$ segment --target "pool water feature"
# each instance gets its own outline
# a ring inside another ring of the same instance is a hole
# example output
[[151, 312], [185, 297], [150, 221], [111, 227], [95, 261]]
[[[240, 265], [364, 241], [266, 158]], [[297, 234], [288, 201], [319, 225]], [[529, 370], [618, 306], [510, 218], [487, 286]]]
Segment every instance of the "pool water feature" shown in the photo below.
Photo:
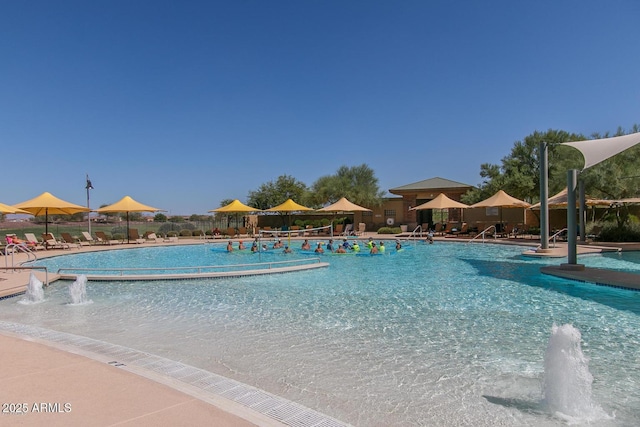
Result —
[[[46, 290], [46, 302], [26, 307], [11, 299], [0, 301], [0, 318], [95, 338], [173, 359], [250, 384], [358, 426], [421, 425], [566, 425], [567, 419], [546, 407], [544, 386], [545, 356], [553, 326], [570, 324], [581, 332], [582, 350], [593, 378], [591, 400], [603, 410], [596, 421], [590, 412], [572, 416], [573, 421], [607, 426], [640, 425], [640, 292], [603, 287], [541, 275], [539, 269], [546, 261], [521, 258], [522, 247], [437, 242], [433, 245], [418, 245], [395, 255], [368, 257], [331, 256], [329, 268], [307, 272], [214, 280], [135, 282], [87, 282], [87, 292], [94, 304], [70, 306], [64, 283], [55, 283]], [[202, 260], [239, 263], [255, 255], [217, 253], [200, 246], [134, 256], [160, 264], [179, 258], [205, 266]], [[588, 265], [640, 272], [640, 265], [621, 256], [592, 255], [578, 259]], [[65, 258], [79, 266], [97, 265], [100, 253], [93, 253], [88, 265], [80, 262], [80, 254], [46, 261], [67, 266]], [[133, 255], [121, 250], [107, 256], [130, 259]]]

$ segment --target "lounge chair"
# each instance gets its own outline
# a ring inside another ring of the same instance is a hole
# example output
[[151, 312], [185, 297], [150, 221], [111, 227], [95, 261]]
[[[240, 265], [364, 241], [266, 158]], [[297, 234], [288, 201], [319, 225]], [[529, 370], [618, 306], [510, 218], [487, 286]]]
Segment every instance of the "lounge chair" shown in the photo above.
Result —
[[43, 233], [42, 238], [44, 242], [44, 246], [46, 250], [53, 249], [70, 249], [70, 245], [62, 241], [58, 241], [52, 233]]
[[147, 233], [146, 240], [148, 242], [157, 243], [161, 241], [161, 239], [157, 237], [158, 236], [154, 233], [149, 233], [148, 235]]
[[60, 234], [63, 242], [68, 244], [71, 245], [75, 245], [78, 249], [82, 246], [81, 243], [80, 239], [76, 238], [73, 237], [70, 233], [66, 232], [61, 232]]
[[99, 243], [107, 245], [117, 244], [121, 243], [118, 240], [112, 239], [107, 236], [104, 232], [100, 231], [96, 231], [95, 234], [97, 238]]
[[460, 228], [452, 228], [449, 234], [449, 237], [456, 237], [464, 235], [469, 235], [469, 230], [468, 223], [464, 222], [463, 222]]
[[347, 224], [346, 225], [341, 235], [346, 236], [350, 236], [354, 234], [353, 231], [353, 224], [349, 224], [351, 223]]
[[364, 234], [366, 230], [366, 224], [364, 223], [359, 223], [358, 228], [358, 232], [357, 230], [356, 235], [364, 235]]
[[96, 244], [96, 241], [88, 232], [84, 231], [83, 230], [82, 234], [85, 240], [89, 245], [93, 245]]
[[25, 239], [26, 241], [36, 243], [34, 244], [32, 249], [38, 250], [42, 250], [46, 249], [44, 245], [43, 246], [43, 241], [38, 240], [35, 235], [36, 234], [30, 233], [25, 233]]
[[443, 235], [444, 233], [443, 228], [443, 224], [441, 223], [436, 223], [434, 227], [434, 235]]
[[228, 227], [226, 231], [225, 230], [225, 235], [232, 238], [233, 237], [237, 236], [236, 228], [232, 227]]
[[344, 225], [342, 224], [336, 224], [334, 227], [333, 231], [333, 235], [340, 235], [342, 234], [344, 229]]
[[145, 243], [145, 239], [141, 238], [139, 234], [137, 229], [133, 228], [129, 229], [128, 239], [131, 244], [131, 242], [139, 244]]

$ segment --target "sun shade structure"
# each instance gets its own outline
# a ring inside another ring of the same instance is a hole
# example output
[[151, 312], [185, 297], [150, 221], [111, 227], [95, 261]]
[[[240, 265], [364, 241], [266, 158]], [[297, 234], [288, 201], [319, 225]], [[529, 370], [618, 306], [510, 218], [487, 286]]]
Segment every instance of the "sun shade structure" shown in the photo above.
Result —
[[20, 209], [28, 212], [35, 216], [40, 216], [45, 215], [45, 233], [48, 233], [48, 214], [55, 214], [70, 215], [81, 212], [90, 212], [89, 208], [71, 203], [58, 198], [48, 192], [45, 192], [40, 195], [30, 200], [13, 205]]
[[260, 212], [261, 210], [244, 204], [237, 199], [236, 199], [227, 205], [209, 211], [209, 212], [228, 213], [254, 212]]
[[410, 210], [420, 210], [435, 209], [439, 209], [462, 208], [460, 209], [468, 208], [469, 206], [460, 202], [454, 200], [450, 198], [443, 193], [441, 193], [433, 199], [425, 203], [415, 207], [410, 208]]
[[285, 212], [306, 211], [311, 211], [315, 209], [306, 207], [295, 202], [291, 199], [288, 200], [281, 204], [277, 206], [265, 210], [265, 212]]
[[511, 196], [504, 191], [500, 189], [496, 194], [484, 200], [469, 206], [471, 208], [493, 207], [508, 208], [519, 208], [517, 207], [527, 208], [531, 206], [528, 202], [520, 200]]
[[163, 210], [161, 209], [145, 205], [135, 200], [129, 196], [125, 196], [119, 201], [113, 204], [97, 209], [96, 212], [103, 213], [126, 212], [127, 226], [127, 240], [129, 243], [129, 212], [158, 212]]
[[640, 142], [640, 132], [632, 134], [608, 138], [570, 142], [563, 143], [563, 145], [568, 145], [580, 151], [584, 157], [585, 163], [582, 170], [584, 170], [601, 162], [627, 149], [632, 147]]
[[341, 199], [334, 203], [328, 206], [318, 209], [318, 211], [327, 212], [344, 212], [367, 211], [371, 211], [371, 209], [366, 208], [353, 203], [343, 196]]
[[7, 214], [31, 214], [30, 212], [8, 205], [1, 203], [0, 204], [0, 213]]
[[[548, 199], [548, 207], [552, 209], [560, 209], [567, 208], [568, 202], [568, 192], [567, 187], [561, 191]], [[613, 200], [597, 199], [585, 198], [585, 206], [608, 206], [615, 202], [619, 202], [617, 200]], [[529, 208], [535, 210], [540, 210], [540, 203], [536, 203]]]

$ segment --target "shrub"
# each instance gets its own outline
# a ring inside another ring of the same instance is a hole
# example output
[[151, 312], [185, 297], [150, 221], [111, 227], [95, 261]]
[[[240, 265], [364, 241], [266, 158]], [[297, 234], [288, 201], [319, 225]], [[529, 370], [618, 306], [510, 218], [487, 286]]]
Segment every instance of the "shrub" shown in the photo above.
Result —
[[197, 229], [192, 231], [192, 236], [194, 236], [196, 237], [204, 235], [203, 231], [199, 229]]
[[187, 229], [184, 229], [180, 231], [180, 236], [187, 237], [191, 237], [192, 235], [192, 231]]
[[634, 222], [628, 223], [620, 227], [615, 223], [608, 222], [604, 224], [598, 240], [610, 242], [636, 242], [640, 241], [640, 225]]
[[184, 223], [180, 226], [180, 230], [195, 230], [196, 228], [194, 224], [190, 223]]
[[180, 226], [176, 224], [171, 222], [166, 222], [168, 223], [163, 223], [158, 230], [158, 232], [162, 234], [166, 234], [171, 231], [175, 231], [176, 232], [180, 230]]
[[115, 233], [112, 235], [112, 239], [116, 240], [120, 240], [121, 241], [125, 239], [125, 234], [123, 233]]
[[178, 236], [178, 232], [174, 231], [170, 231], [166, 233], [166, 236], [169, 237], [176, 237]]

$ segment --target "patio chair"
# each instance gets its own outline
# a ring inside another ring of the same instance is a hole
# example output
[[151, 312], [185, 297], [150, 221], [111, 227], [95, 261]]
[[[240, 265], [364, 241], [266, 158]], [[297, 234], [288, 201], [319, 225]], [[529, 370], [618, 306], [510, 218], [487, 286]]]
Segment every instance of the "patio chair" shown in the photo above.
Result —
[[344, 225], [342, 224], [336, 224], [334, 227], [333, 231], [333, 235], [340, 235], [342, 234], [344, 229]]
[[146, 237], [146, 241], [148, 242], [157, 243], [161, 241], [161, 239], [157, 237], [158, 236], [154, 233], [148, 233]]
[[346, 225], [341, 235], [348, 236], [349, 236], [353, 235], [353, 224], [349, 223], [351, 224], [346, 224]]
[[107, 245], [117, 244], [121, 243], [118, 240], [112, 239], [107, 236], [103, 231], [96, 231], [95, 234], [97, 238], [99, 243]]
[[141, 238], [137, 229], [133, 228], [130, 228], [128, 234], [129, 242], [131, 242], [139, 244], [145, 243], [145, 239]]
[[43, 233], [42, 238], [44, 242], [44, 246], [46, 250], [53, 249], [70, 249], [70, 245], [62, 241], [58, 241], [52, 233]]
[[357, 230], [356, 235], [364, 235], [364, 234], [366, 230], [366, 224], [364, 223], [359, 223], [358, 228], [358, 232]]
[[96, 244], [96, 241], [88, 232], [84, 231], [83, 230], [82, 234], [85, 240], [89, 245], [93, 245]]
[[61, 232], [60, 234], [63, 242], [68, 244], [71, 245], [75, 245], [78, 249], [82, 246], [81, 243], [80, 239], [76, 238], [73, 237], [70, 233], [66, 232]]
[[43, 246], [43, 241], [37, 239], [34, 233], [25, 233], [25, 238], [27, 241], [35, 243], [35, 246], [32, 247], [36, 250], [42, 250], [46, 249], [44, 245]]

